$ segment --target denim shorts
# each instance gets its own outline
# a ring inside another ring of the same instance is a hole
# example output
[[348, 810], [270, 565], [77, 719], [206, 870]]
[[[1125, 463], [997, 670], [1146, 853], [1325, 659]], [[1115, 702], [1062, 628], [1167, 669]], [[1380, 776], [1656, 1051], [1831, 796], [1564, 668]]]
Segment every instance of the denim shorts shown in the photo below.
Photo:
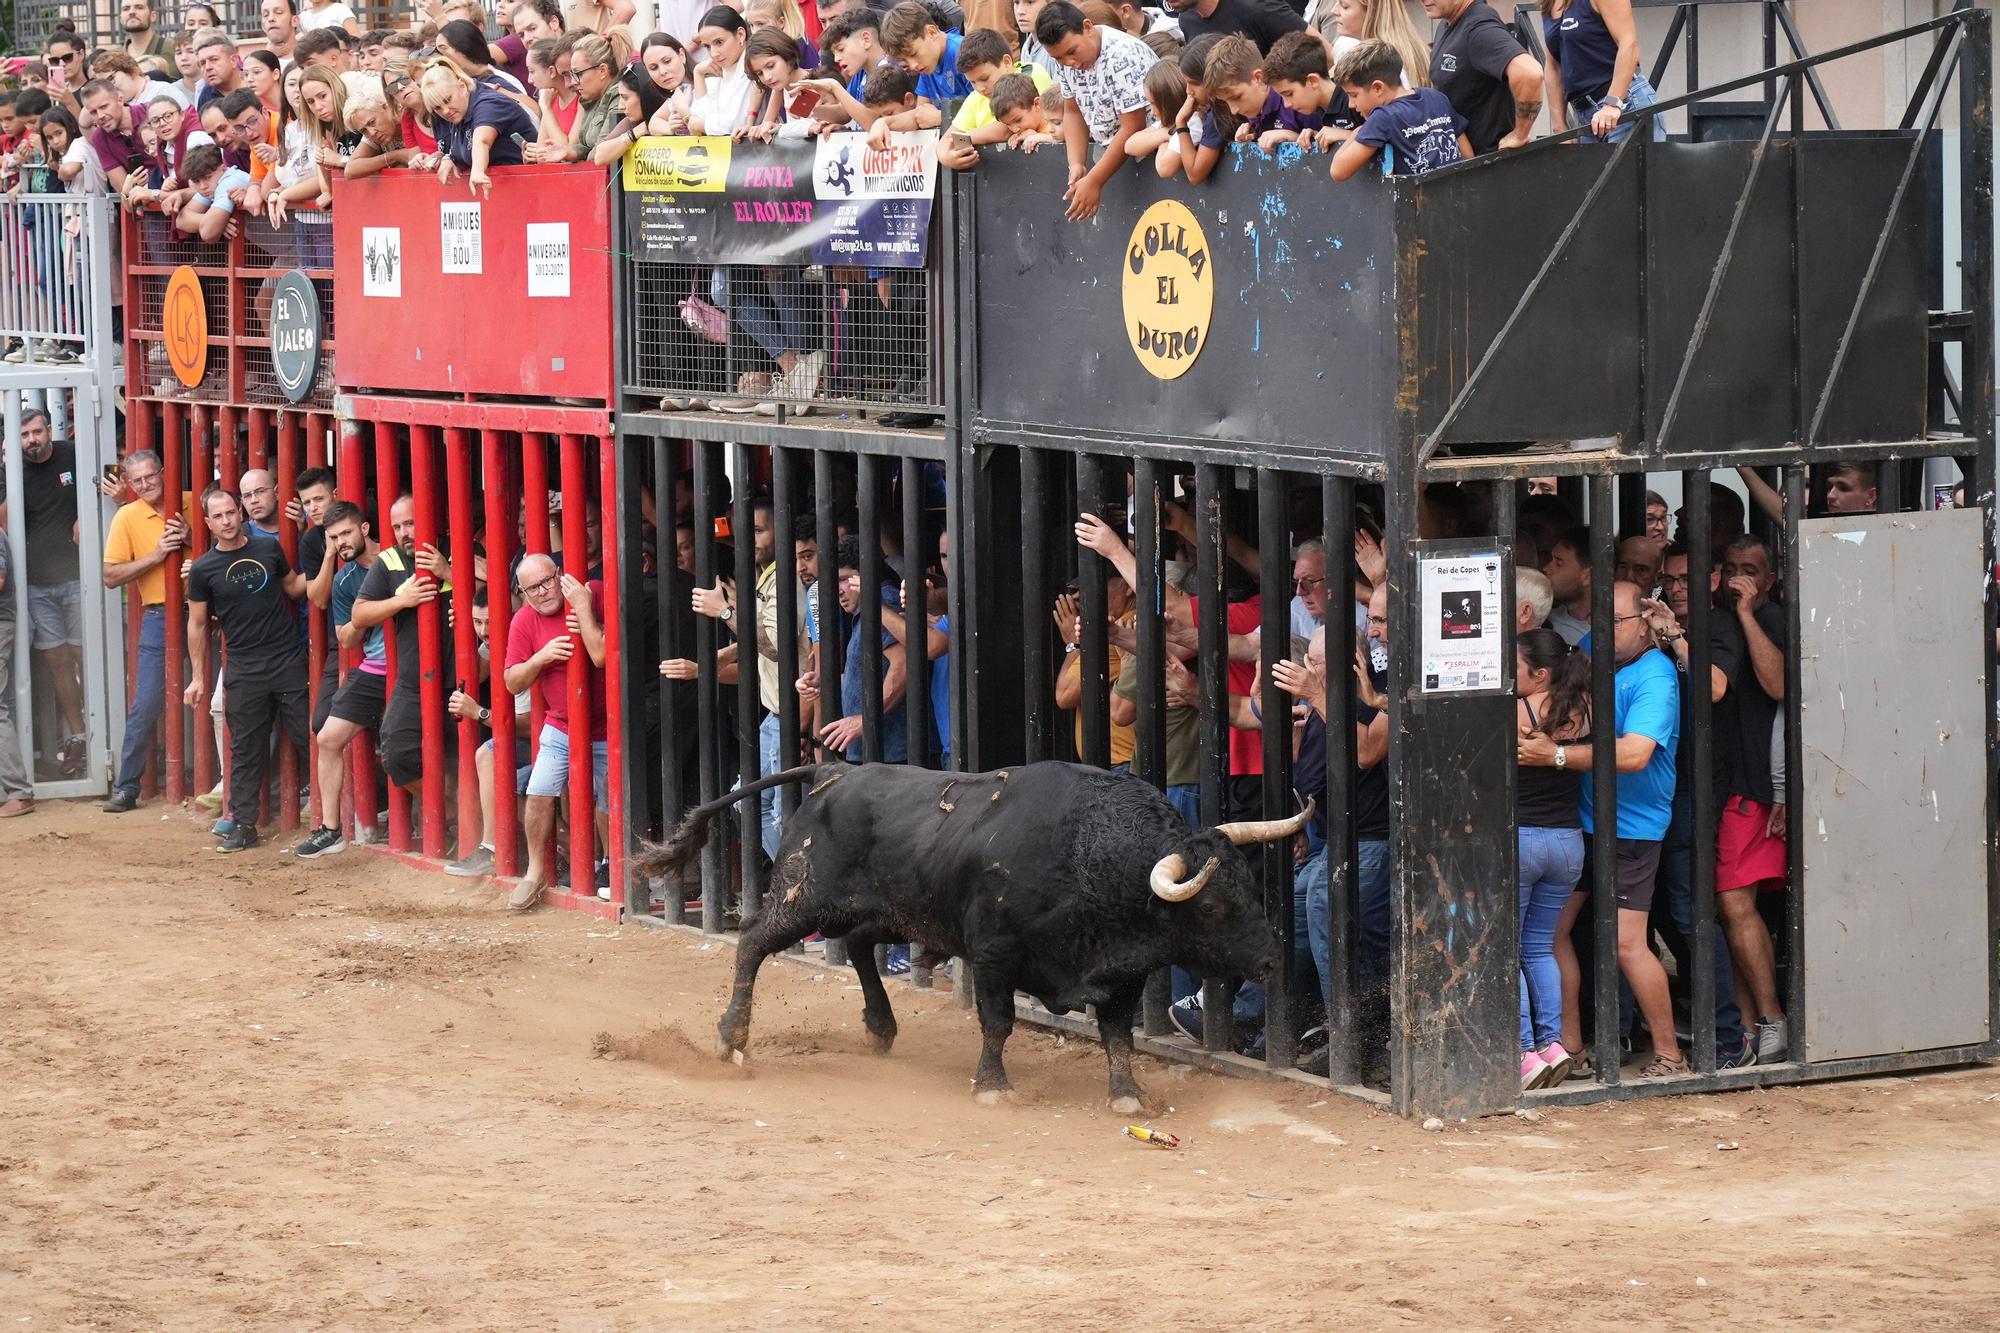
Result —
[[[532, 797], [555, 798], [567, 793], [569, 780], [569, 738], [563, 729], [545, 723], [539, 735], [539, 746], [527, 784], [526, 795]], [[592, 743], [594, 792], [597, 806], [606, 806], [608, 781], [608, 742], [597, 741]]]
[[31, 647], [37, 651], [46, 651], [63, 645], [80, 646], [84, 643], [80, 580], [45, 586], [30, 585], [28, 591], [32, 630]]

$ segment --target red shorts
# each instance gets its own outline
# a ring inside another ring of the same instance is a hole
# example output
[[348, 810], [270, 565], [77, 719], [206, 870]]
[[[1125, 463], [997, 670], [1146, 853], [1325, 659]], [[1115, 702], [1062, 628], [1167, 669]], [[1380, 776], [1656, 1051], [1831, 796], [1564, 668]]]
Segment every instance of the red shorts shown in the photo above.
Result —
[[1784, 881], [1787, 873], [1788, 849], [1786, 839], [1770, 837], [1767, 831], [1771, 807], [1744, 797], [1730, 796], [1725, 799], [1718, 821], [1715, 890], [1721, 892], [1751, 887], [1768, 880]]

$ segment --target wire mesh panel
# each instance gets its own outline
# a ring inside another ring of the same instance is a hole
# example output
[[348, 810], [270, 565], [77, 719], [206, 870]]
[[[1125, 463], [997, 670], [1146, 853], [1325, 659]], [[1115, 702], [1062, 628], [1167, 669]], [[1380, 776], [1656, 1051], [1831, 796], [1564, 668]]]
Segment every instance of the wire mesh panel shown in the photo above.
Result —
[[936, 292], [931, 271], [638, 262], [632, 265], [632, 286], [626, 321], [632, 345], [630, 389], [663, 397], [668, 407], [774, 411], [781, 402], [793, 410], [827, 404], [937, 410], [941, 398], [935, 335]]
[[27, 353], [39, 360], [74, 360], [91, 332], [90, 321], [96, 298], [96, 281], [90, 251], [96, 234], [87, 197], [29, 194], [0, 199], [0, 336], [30, 342]]

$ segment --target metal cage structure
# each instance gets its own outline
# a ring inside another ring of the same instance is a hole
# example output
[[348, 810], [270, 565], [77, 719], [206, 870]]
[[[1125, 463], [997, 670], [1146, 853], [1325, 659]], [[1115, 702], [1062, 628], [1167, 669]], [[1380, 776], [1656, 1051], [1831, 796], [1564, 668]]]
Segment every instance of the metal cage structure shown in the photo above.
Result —
[[[1077, 728], [1057, 725], [1049, 602], [1072, 580], [1085, 620], [1102, 620], [1112, 571], [1069, 539], [1078, 508], [1127, 505], [1138, 578], [1133, 772], [1165, 786], [1166, 532], [1176, 527], [1193, 569], [1203, 823], [1239, 807], [1284, 814], [1296, 797], [1283, 732], [1233, 742], [1225, 715], [1233, 692], [1280, 716], [1291, 701], [1268, 681], [1232, 690], [1221, 669], [1235, 605], [1290, 600], [1277, 560], [1234, 571], [1238, 543], [1276, 552], [1313, 533], [1341, 560], [1364, 498], [1382, 522], [1392, 623], [1420, 624], [1426, 560], [1490, 548], [1509, 605], [1522, 482], [1549, 475], [1588, 507], [1594, 636], [1613, 640], [1614, 539], [1643, 509], [1649, 477], [1681, 483], [1694, 583], [1714, 565], [1708, 480], [1741, 467], [1768, 485], [1778, 517], [1755, 523], [1783, 556], [1780, 602], [1798, 645], [1833, 569], [1865, 582], [1881, 570], [1839, 563], [1854, 550], [1947, 544], [1954, 596], [1981, 600], [1982, 644], [1958, 602], [1951, 660], [1966, 669], [1937, 685], [1962, 720], [1952, 764], [1978, 762], [1977, 849], [1960, 845], [1940, 911], [1977, 941], [1949, 1017], [1849, 1038], [1855, 966], [1816, 931], [1845, 890], [1822, 857], [1838, 836], [1790, 822], [1791, 884], [1775, 923], [1790, 1041], [1778, 1062], [1733, 1069], [1705, 1020], [1692, 1023], [1690, 1075], [1638, 1080], [1621, 1071], [1615, 866], [1599, 862], [1584, 930], [1595, 1078], [1524, 1094], [1517, 1077], [1512, 628], [1505, 629], [1502, 688], [1429, 689], [1411, 634], [1388, 636], [1389, 903], [1362, 903], [1351, 701], [1328, 691], [1328, 972], [1319, 997], [1274, 977], [1251, 1056], [1228, 1017], [1231, 978], [1205, 978], [1201, 1040], [1169, 1031], [1164, 977], [1147, 997], [1145, 1047], [1170, 1058], [1294, 1078], [1301, 1015], [1324, 999], [1331, 1083], [1408, 1115], [1450, 1115], [1937, 1066], [1999, 1055], [2000, 992], [1991, 955], [2000, 899], [1992, 858], [1992, 361], [1990, 15], [1966, 10], [1657, 103], [1645, 116], [1692, 110], [1754, 88], [1764, 93], [1750, 140], [1574, 146], [1573, 133], [1413, 179], [1365, 180], [1331, 190], [1315, 175], [1244, 149], [1202, 190], [1129, 173], [1086, 227], [1061, 222], [1062, 174], [1037, 159], [998, 153], [942, 189], [941, 345], [951, 348], [938, 463], [947, 487], [951, 765], [972, 772], [1049, 756], [1109, 763], [1105, 643], [1083, 642]], [[860, 420], [736, 419], [645, 409], [658, 384], [631, 305], [655, 300], [627, 268], [622, 279], [620, 507], [627, 521], [689, 474], [695, 498], [695, 567], [657, 595], [662, 655], [686, 654], [696, 668], [685, 690], [628, 663], [627, 710], [651, 690], [695, 720], [694, 769], [632, 775], [635, 833], [719, 792], [754, 756], [755, 685], [739, 679], [734, 733], [721, 728], [720, 635], [711, 620], [666, 628], [680, 593], [717, 576], [710, 480], [728, 470], [737, 526], [750, 517], [741, 486], [768, 478], [775, 509], [798, 515], [809, 459], [823, 548], [851, 494], [857, 530], [921, 540], [920, 520], [899, 529], [879, 480], [932, 459], [930, 442]], [[1824, 66], [1899, 42], [1928, 47], [1923, 75], [1899, 123], [1872, 131], [1809, 128], [1806, 109]], [[741, 811], [736, 852], [710, 851], [698, 885], [627, 890], [635, 913], [672, 923], [697, 888], [703, 928], [726, 929], [732, 904], [755, 905], [757, 813]], [[1792, 655], [1787, 686], [1788, 806], [1828, 812], [1827, 751], [1805, 737], [1839, 711], [1837, 680]], [[1715, 793], [1695, 781], [1685, 1003], [1702, 1016], [1716, 998]], [[1865, 532], [1807, 500], [1821, 469], [1855, 462], [1878, 470], [1877, 526]], [[1981, 521], [1919, 512], [1922, 460], [1957, 469]], [[1266, 911], [1288, 953], [1296, 936], [1290, 857], [1264, 851]], [[1704, 773], [1715, 748], [1708, 702], [1695, 691], [1685, 762]], [[1591, 781], [1601, 818], [1617, 818], [1613, 749], [1598, 746]], [[1267, 663], [1294, 650], [1276, 617], [1255, 617], [1255, 646]], [[1326, 661], [1352, 660], [1358, 626], [1328, 614]], [[1614, 669], [1608, 654], [1592, 660], [1596, 712], [1614, 714]], [[1708, 603], [1694, 599], [1692, 680], [1707, 667]], [[1955, 284], [1940, 223], [1948, 208], [1960, 222]], [[805, 739], [781, 706], [780, 763]], [[1027, 1017], [1088, 1031], [1088, 1017], [1046, 1015], [1022, 1001]], [[865, 724], [881, 725], [880, 700], [862, 699]], [[737, 641], [755, 634], [739, 596]], [[737, 543], [736, 586], [754, 572]], [[1909, 963], [1918, 941], [1883, 943]], [[1914, 713], [1894, 714], [1917, 749]]]

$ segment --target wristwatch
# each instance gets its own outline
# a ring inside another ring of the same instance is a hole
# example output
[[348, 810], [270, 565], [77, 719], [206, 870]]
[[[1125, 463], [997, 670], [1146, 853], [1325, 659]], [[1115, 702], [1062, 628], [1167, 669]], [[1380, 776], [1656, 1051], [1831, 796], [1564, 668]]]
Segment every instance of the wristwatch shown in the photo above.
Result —
[[483, 725], [490, 722], [492, 714], [489, 708], [483, 707], [479, 709], [478, 718], [479, 723]]
[[1558, 745], [1555, 750], [1554, 766], [1559, 769], [1567, 768], [1566, 746]]

